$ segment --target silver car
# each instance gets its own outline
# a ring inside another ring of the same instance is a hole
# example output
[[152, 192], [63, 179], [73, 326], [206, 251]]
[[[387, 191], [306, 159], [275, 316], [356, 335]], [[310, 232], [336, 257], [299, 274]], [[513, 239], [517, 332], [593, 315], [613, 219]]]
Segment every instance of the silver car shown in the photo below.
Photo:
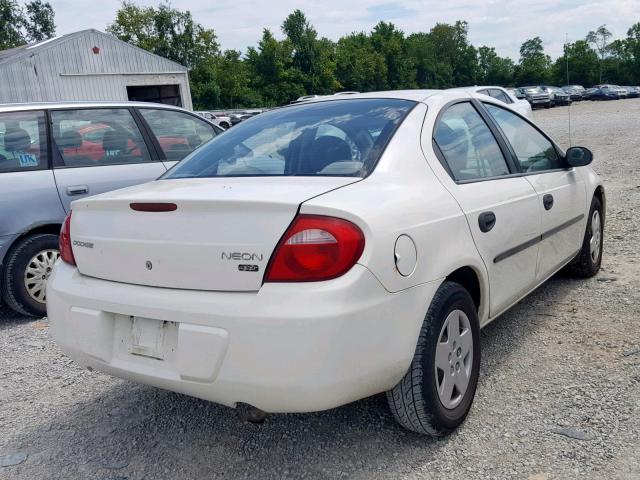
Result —
[[58, 256], [58, 236], [61, 224], [73, 200], [155, 179], [180, 160], [223, 130], [189, 111], [167, 105], [126, 102], [54, 103], [0, 105], [0, 290], [7, 305], [20, 314], [43, 316], [46, 312], [46, 283], [53, 264]]

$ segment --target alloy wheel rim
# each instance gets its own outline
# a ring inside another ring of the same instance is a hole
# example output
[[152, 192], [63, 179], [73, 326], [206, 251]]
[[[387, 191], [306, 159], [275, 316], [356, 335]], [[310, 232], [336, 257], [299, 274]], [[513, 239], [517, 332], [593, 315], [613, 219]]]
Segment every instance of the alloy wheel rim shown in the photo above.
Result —
[[593, 263], [597, 263], [600, 254], [600, 250], [602, 238], [602, 232], [600, 216], [598, 210], [595, 210], [592, 215], [591, 222], [590, 254]]
[[46, 303], [46, 285], [54, 264], [60, 255], [58, 250], [49, 249], [43, 250], [34, 255], [28, 263], [24, 275], [24, 284], [29, 295], [32, 299], [42, 304]]
[[466, 392], [470, 382], [473, 365], [473, 335], [469, 318], [462, 310], [457, 309], [449, 313], [442, 326], [437, 343], [434, 363], [436, 384], [439, 400], [446, 409], [454, 409], [460, 404]]

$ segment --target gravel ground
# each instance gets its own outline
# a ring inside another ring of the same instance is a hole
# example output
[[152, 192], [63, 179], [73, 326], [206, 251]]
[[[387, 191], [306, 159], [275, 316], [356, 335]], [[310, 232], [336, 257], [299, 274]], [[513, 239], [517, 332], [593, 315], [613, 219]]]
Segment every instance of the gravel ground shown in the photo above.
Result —
[[[388, 412], [382, 395], [320, 413], [271, 416], [262, 426], [242, 422], [232, 409], [83, 370], [64, 357], [49, 337], [47, 319], [36, 321], [19, 318], [0, 306], [0, 465], [18, 463], [0, 468], [0, 479], [161, 479], [178, 478], [321, 479], [516, 478], [533, 479], [640, 478], [640, 281], [639, 277], [640, 183], [640, 99], [604, 103], [583, 102], [572, 107], [573, 143], [591, 147], [595, 154], [594, 167], [606, 180], [608, 204], [603, 271], [593, 279], [577, 281], [558, 275], [489, 326], [482, 333], [483, 364], [475, 403], [465, 424], [451, 436], [441, 439], [424, 438], [399, 429]], [[534, 112], [535, 119], [567, 147], [567, 107]]]

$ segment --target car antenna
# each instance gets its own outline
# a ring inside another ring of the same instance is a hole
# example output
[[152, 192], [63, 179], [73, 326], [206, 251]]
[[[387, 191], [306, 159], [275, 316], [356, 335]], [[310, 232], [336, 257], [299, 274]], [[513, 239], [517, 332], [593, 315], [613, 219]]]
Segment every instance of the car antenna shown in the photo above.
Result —
[[[566, 85], [570, 88], [569, 65], [569, 56], [568, 58], [569, 51], [568, 36], [568, 32], [565, 35], [565, 49], [566, 71]], [[569, 93], [568, 112], [568, 123], [569, 143], [569, 147], [573, 146], [572, 145], [571, 124], [571, 97]]]

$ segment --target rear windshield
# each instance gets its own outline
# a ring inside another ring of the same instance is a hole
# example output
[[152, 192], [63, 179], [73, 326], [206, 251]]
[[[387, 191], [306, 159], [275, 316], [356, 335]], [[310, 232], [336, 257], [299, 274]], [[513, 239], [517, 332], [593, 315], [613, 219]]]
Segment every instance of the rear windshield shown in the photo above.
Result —
[[395, 99], [352, 99], [348, 100], [330, 101], [287, 107], [258, 115], [231, 128], [185, 159], [161, 178], [237, 177], [242, 176], [343, 176], [364, 177], [371, 171], [397, 127], [416, 103], [411, 101]]

